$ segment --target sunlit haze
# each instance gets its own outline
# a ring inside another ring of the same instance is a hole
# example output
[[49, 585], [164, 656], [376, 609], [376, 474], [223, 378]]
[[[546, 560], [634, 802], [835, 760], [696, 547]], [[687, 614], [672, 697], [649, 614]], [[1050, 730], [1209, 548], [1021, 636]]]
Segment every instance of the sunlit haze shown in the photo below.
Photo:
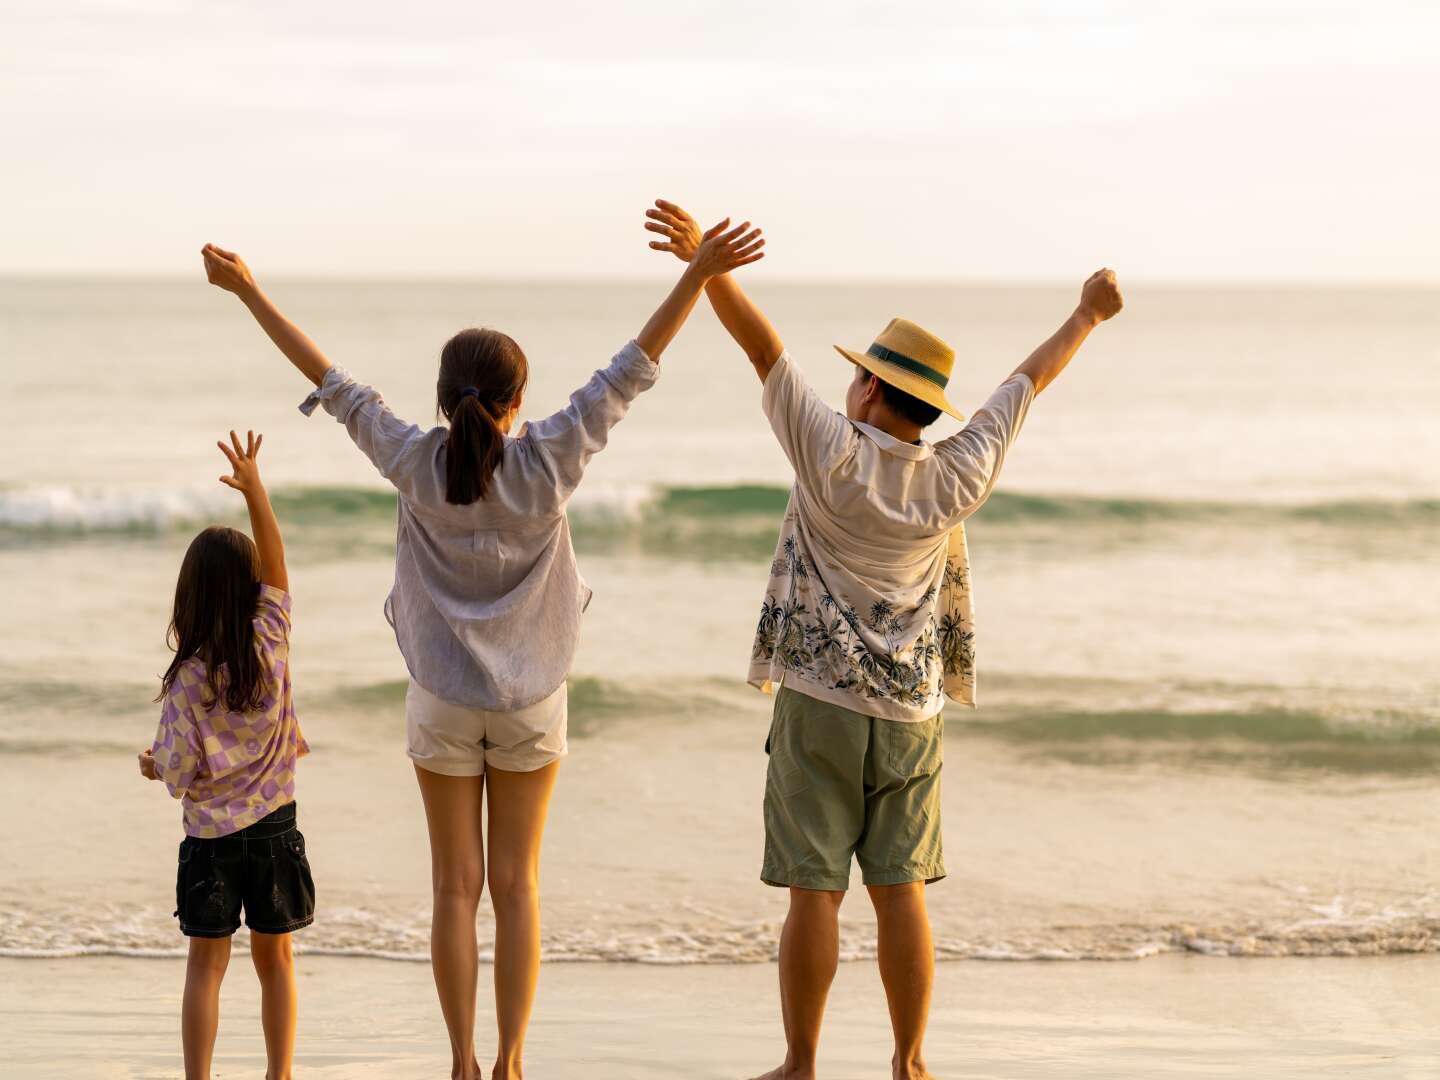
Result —
[[765, 226], [771, 256], [753, 272], [773, 277], [944, 278], [1069, 281], [1103, 263], [1123, 268], [1128, 280], [1440, 283], [1440, 220], [1433, 203], [1440, 160], [1433, 110], [1440, 99], [1440, 6], [1402, 3], [1170, 2], [808, 3], [332, 3], [11, 2], [0, 12], [0, 193], [7, 213], [0, 272], [189, 274], [207, 239], [238, 249], [267, 274], [426, 277], [659, 275], [664, 264], [644, 247], [640, 213], [657, 194], [684, 202], [706, 219], [733, 212]]

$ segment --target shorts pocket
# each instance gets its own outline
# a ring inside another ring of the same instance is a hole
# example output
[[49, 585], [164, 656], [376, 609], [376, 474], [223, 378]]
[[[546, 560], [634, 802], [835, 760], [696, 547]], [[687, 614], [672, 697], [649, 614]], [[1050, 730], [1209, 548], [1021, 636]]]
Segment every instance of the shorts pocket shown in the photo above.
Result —
[[887, 725], [888, 758], [890, 769], [895, 776], [909, 780], [937, 772], [942, 762], [943, 719], [940, 715], [929, 720], [918, 723], [893, 721]]
[[291, 908], [288, 922], [309, 921], [313, 916], [315, 905], [315, 887], [307, 856], [305, 838], [297, 827], [284, 837], [284, 847], [293, 865], [293, 891], [291, 897]]
[[305, 861], [306, 857], [305, 841], [302, 833], [296, 828], [282, 838], [284, 846], [291, 856], [298, 860]]
[[775, 796], [786, 797], [791, 796], [803, 791], [810, 786], [808, 774], [793, 758], [786, 747], [778, 745], [772, 749], [767, 769], [767, 787]]
[[187, 874], [194, 857], [196, 847], [190, 838], [186, 837], [180, 842], [177, 859], [176, 894], [176, 906], [173, 915], [178, 918], [183, 905], [187, 886]]

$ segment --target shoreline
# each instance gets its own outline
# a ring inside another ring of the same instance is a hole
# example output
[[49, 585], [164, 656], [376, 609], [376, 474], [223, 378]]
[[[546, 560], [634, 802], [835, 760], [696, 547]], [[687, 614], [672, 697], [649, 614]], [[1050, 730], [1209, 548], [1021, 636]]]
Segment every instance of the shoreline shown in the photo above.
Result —
[[[1192, 955], [1158, 957], [1146, 965], [1093, 961], [1039, 964], [965, 960], [939, 964], [926, 1058], [937, 1078], [1144, 1080], [1167, 1077], [1422, 1076], [1440, 1054], [1440, 960], [1432, 956], [1361, 958], [1282, 958], [1263, 963], [1230, 963]], [[774, 1066], [783, 1053], [774, 964], [656, 965], [560, 961], [545, 964], [527, 1048], [528, 1072], [538, 1078], [742, 1080]], [[177, 1017], [183, 961], [113, 957], [58, 960], [0, 959], [0, 1012], [7, 1030], [7, 1077], [174, 1077], [181, 1070]], [[314, 955], [297, 963], [301, 999], [296, 1071], [312, 1077], [379, 1078], [445, 1075], [450, 1054], [425, 964]], [[843, 963], [832, 992], [820, 1062], [822, 1077], [848, 1080], [887, 1075], [890, 1044], [882, 990], [873, 962]], [[248, 1074], [264, 1068], [257, 995], [249, 966], [237, 956], [224, 986], [216, 1076]], [[482, 973], [477, 1027], [482, 1060], [492, 1044], [490, 982]]]

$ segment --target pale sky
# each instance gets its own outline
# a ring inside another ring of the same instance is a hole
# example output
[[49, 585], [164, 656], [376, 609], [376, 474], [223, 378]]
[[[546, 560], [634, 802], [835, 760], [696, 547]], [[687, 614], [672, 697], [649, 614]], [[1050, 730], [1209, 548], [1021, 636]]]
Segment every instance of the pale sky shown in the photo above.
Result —
[[0, 10], [0, 272], [191, 274], [204, 241], [235, 248], [268, 274], [466, 277], [654, 276], [672, 269], [644, 247], [641, 212], [656, 194], [690, 205], [700, 217], [745, 216], [766, 228], [771, 256], [754, 270], [778, 279], [823, 276], [1069, 281], [1104, 263], [1142, 281], [1440, 283], [1439, 3], [1323, 0], [900, 2], [444, 3], [7, 0]]

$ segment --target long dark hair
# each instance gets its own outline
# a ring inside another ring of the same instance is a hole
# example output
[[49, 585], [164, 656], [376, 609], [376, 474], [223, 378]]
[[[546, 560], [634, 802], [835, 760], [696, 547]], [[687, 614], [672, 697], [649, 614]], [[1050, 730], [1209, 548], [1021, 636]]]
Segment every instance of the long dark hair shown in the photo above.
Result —
[[447, 342], [442, 351], [437, 387], [437, 409], [450, 423], [450, 430], [446, 447], [446, 501], [464, 506], [483, 498], [503, 457], [504, 437], [498, 422], [525, 388], [528, 378], [527, 358], [513, 339], [497, 330], [472, 328], [459, 332]]
[[267, 689], [255, 643], [253, 622], [258, 605], [260, 584], [258, 551], [249, 537], [235, 529], [211, 525], [196, 536], [186, 552], [178, 577], [167, 641], [176, 653], [163, 678], [159, 701], [169, 694], [183, 664], [194, 656], [200, 659], [206, 668], [206, 681], [212, 699], [204, 704], [211, 708], [222, 699], [227, 710], [245, 712], [261, 708]]

